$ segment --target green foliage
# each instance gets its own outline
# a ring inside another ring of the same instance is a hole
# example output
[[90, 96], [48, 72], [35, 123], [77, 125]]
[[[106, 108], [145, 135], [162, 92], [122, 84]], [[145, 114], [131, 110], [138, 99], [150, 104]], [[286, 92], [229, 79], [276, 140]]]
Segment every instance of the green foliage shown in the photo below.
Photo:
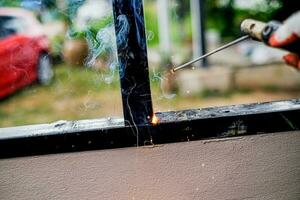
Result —
[[[119, 79], [118, 72], [116, 71], [104, 70], [106, 71], [82, 67], [68, 67], [64, 65], [60, 65], [55, 68], [56, 81], [55, 79], [52, 87], [62, 87], [62, 82], [65, 87], [74, 88], [76, 88], [76, 95], [82, 95], [86, 93], [87, 89], [95, 91], [112, 90], [119, 88]], [[104, 80], [106, 77], [112, 77], [112, 81], [110, 84], [106, 84]]]
[[99, 20], [94, 20], [89, 22], [83, 30], [78, 30], [78, 28], [74, 27], [75, 26], [69, 28], [69, 35], [71, 38], [78, 39], [82, 39], [86, 38], [87, 34], [87, 33], [92, 34], [93, 37], [96, 41], [96, 36], [99, 30], [103, 29], [104, 28], [113, 23], [113, 16], [111, 15], [109, 15]]
[[[60, 119], [69, 120], [73, 120], [111, 116], [103, 113], [106, 108], [100, 106], [107, 101], [106, 99], [110, 98], [110, 106], [121, 105], [119, 79], [117, 71], [114, 76], [112, 71], [100, 71], [82, 67], [67, 67], [65, 64], [54, 67], [55, 77], [52, 83], [47, 86], [43, 86], [36, 84], [24, 88], [12, 95], [8, 98], [0, 101], [0, 127], [14, 126], [28, 124], [52, 122]], [[105, 77], [113, 77], [110, 85], [104, 82]], [[88, 103], [92, 103], [91, 107], [85, 107]]]
[[[258, 20], [267, 21], [273, 19], [274, 14], [279, 10], [282, 4], [282, 0], [265, 0], [259, 1], [251, 8], [237, 8], [235, 0], [212, 0], [206, 1], [205, 8], [205, 15], [206, 13], [205, 24], [207, 29], [213, 29], [219, 32], [222, 38], [229, 39], [235, 38], [241, 34], [239, 29], [241, 21], [247, 18], [254, 18]], [[191, 41], [192, 35], [191, 15], [189, 5], [189, 1], [180, 1], [172, 0], [170, 3], [170, 26], [172, 42], [176, 45]], [[155, 37], [151, 40], [147, 42], [149, 46], [156, 46], [159, 41], [157, 20], [158, 22], [156, 5], [157, 1], [151, 1], [147, 0], [145, 3], [145, 7], [144, 11], [145, 13], [146, 27], [147, 31], [153, 32]]]
[[64, 41], [64, 36], [62, 35], [56, 35], [55, 37], [51, 38], [50, 45], [51, 43], [50, 47], [51, 55], [55, 57], [60, 55], [62, 51], [62, 45]]
[[0, 3], [0, 7], [14, 7], [19, 6], [21, 1], [19, 0], [1, 0]]
[[211, 3], [207, 3], [206, 8], [206, 24], [207, 28], [214, 29], [219, 31], [222, 37], [230, 36], [234, 35], [236, 31], [235, 28], [234, 21], [234, 17], [235, 13], [233, 7], [233, 0], [229, 0], [226, 4], [222, 6], [218, 4], [218, 1], [212, 1]]
[[[152, 47], [153, 46], [158, 45], [159, 41], [158, 22], [157, 24], [158, 20], [156, 6], [155, 2], [150, 2], [146, 1], [145, 4], [144, 13], [145, 17], [146, 29], [146, 35], [148, 36], [148, 40], [147, 42], [148, 46]], [[150, 36], [149, 38], [150, 34], [154, 36], [151, 39]]]
[[206, 3], [206, 24], [207, 28], [216, 30], [220, 33], [221, 37], [231, 39], [240, 35], [240, 24], [244, 19], [248, 18], [252, 18], [263, 21], [267, 21], [272, 20], [274, 15], [278, 10], [282, 4], [281, 0], [266, 0], [257, 2], [254, 7], [248, 8], [241, 8], [236, 6], [236, 1], [232, 0], [223, 1], [221, 0], [213, 0]]

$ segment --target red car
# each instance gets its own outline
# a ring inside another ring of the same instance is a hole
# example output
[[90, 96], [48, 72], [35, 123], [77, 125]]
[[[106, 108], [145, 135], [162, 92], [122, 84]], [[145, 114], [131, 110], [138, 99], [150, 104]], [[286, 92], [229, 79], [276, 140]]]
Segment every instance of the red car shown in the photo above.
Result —
[[48, 46], [49, 42], [46, 36], [42, 33], [42, 29], [41, 25], [30, 11], [17, 8], [0, 8], [0, 99], [5, 97], [11, 94], [17, 90], [37, 81], [42, 84], [49, 84], [53, 76], [51, 61], [48, 51]]

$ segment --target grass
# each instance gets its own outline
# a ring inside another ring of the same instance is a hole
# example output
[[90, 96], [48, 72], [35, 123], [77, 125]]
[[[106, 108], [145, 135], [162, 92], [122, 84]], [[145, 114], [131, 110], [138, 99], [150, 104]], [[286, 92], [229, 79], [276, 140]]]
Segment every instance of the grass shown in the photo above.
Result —
[[[47, 123], [59, 120], [74, 120], [118, 116], [122, 116], [122, 107], [119, 82], [117, 71], [114, 75], [110, 72], [102, 71], [96, 71], [88, 68], [78, 67], [68, 67], [64, 65], [59, 65], [54, 68], [55, 72], [55, 80], [48, 86], [43, 86], [36, 84], [27, 87], [17, 92], [8, 98], [0, 101], [0, 127], [4, 127], [30, 124]], [[256, 102], [261, 101], [267, 101], [292, 98], [299, 97], [299, 91], [295, 92], [269, 90], [265, 91], [238, 90], [234, 91], [224, 92], [211, 91], [207, 90], [200, 94], [188, 97], [184, 97], [177, 94], [172, 98], [165, 97], [160, 88], [160, 79], [151, 74], [151, 85], [153, 105], [155, 112], [162, 111], [197, 108]]]
[[118, 76], [114, 76], [112, 82], [109, 84], [105, 84], [112, 75], [106, 72], [100, 72], [85, 68], [75, 68], [63, 66], [57, 66], [55, 69], [55, 78], [52, 84], [48, 86], [42, 86], [35, 84], [23, 89], [6, 99], [0, 102], [0, 127], [11, 126], [26, 124], [42, 123], [54, 121], [62, 119], [70, 120], [90, 118], [101, 117], [121, 114], [121, 99], [119, 87]]

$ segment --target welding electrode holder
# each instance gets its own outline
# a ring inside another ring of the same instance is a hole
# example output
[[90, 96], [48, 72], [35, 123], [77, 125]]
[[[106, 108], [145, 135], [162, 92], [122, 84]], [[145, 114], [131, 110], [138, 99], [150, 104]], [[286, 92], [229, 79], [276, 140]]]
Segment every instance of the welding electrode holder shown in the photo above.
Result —
[[[280, 22], [276, 21], [271, 21], [267, 23], [251, 19], [245, 19], [241, 24], [241, 31], [251, 36], [251, 38], [255, 40], [264, 42], [266, 45], [270, 46], [269, 41], [270, 38], [275, 31], [282, 25]], [[279, 48], [290, 52], [295, 53], [300, 56], [300, 39], [298, 39], [298, 40], [289, 44], [283, 46], [277, 47], [275, 48]]]

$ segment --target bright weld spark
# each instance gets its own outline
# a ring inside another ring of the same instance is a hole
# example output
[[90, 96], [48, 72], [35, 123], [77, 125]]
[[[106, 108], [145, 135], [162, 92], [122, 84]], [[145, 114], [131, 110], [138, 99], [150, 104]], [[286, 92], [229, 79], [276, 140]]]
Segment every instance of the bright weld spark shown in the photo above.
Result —
[[155, 114], [155, 112], [152, 117], [151, 122], [153, 125], [157, 125], [160, 121], [159, 120]]

